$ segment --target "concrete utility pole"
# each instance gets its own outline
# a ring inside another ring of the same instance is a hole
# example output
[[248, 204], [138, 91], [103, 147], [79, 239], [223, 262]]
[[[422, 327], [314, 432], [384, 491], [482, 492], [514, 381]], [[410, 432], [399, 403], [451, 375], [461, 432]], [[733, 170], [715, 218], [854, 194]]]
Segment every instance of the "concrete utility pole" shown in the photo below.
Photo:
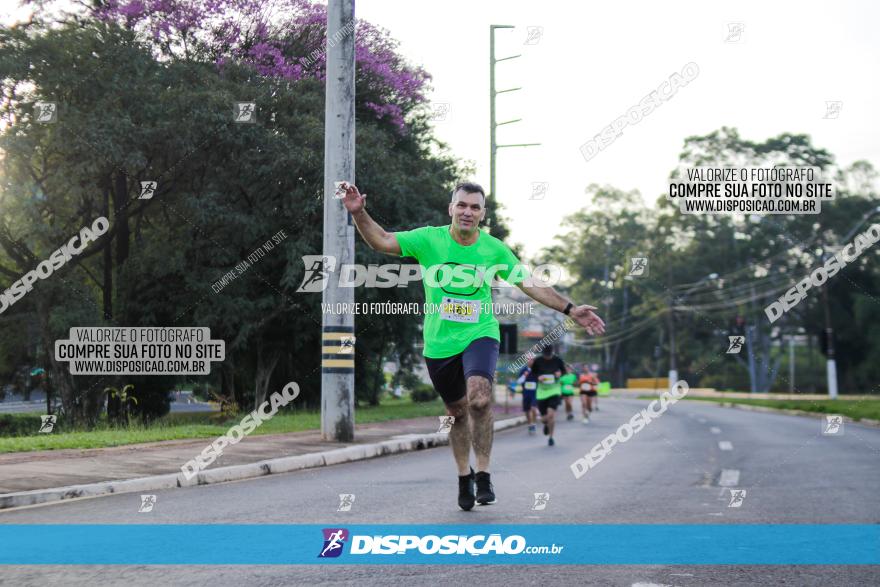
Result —
[[674, 299], [670, 292], [669, 301], [668, 323], [669, 333], [669, 345], [670, 349], [668, 379], [668, 391], [673, 392], [675, 388], [675, 384], [678, 380], [678, 374], [676, 364], [676, 349], [675, 334], [674, 311]]
[[829, 399], [837, 399], [838, 393], [835, 352], [834, 353], [833, 330], [828, 298], [828, 285], [826, 281], [822, 289], [822, 297], [824, 313], [827, 348], [826, 374]]
[[[327, 11], [326, 85], [323, 250], [325, 275], [328, 282], [323, 292], [323, 302], [327, 304], [351, 304], [354, 300], [353, 288], [339, 288], [339, 272], [331, 270], [346, 263], [354, 263], [354, 227], [350, 215], [344, 207], [341, 199], [335, 198], [335, 181], [355, 182], [355, 129], [354, 106], [355, 88], [354, 77], [355, 69], [354, 0], [329, 0]], [[354, 315], [345, 313], [335, 314], [323, 313], [322, 318], [321, 432], [324, 439], [348, 442], [354, 440]]]
[[495, 29], [511, 29], [516, 27], [509, 25], [490, 25], [490, 148], [490, 188], [489, 193], [492, 197], [496, 197], [496, 155], [499, 148], [534, 146], [540, 145], [540, 143], [497, 145], [496, 140], [496, 130], [498, 126], [518, 122], [523, 119], [515, 119], [496, 124], [496, 113], [495, 100], [497, 94], [518, 91], [519, 87], [499, 91], [495, 91], [495, 64], [499, 62], [520, 57], [519, 54], [499, 59], [495, 59], [495, 39], [494, 35]]

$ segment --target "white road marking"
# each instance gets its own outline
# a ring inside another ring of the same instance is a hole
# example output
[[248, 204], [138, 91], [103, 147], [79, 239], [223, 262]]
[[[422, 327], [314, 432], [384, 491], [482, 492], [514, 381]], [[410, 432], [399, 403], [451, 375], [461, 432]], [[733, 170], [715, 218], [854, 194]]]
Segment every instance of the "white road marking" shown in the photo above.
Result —
[[721, 433], [721, 429], [718, 427], [711, 427], [710, 430], [711, 433], [715, 434], [719, 434]]
[[719, 486], [724, 487], [730, 487], [737, 486], [739, 481], [740, 475], [739, 470], [722, 470], [719, 480]]
[[718, 445], [720, 450], [725, 451], [731, 451], [733, 450], [733, 446], [731, 442], [729, 441], [719, 441]]
[[708, 472], [704, 472], [702, 480], [701, 487], [711, 487], [712, 485], [713, 477], [712, 473]]

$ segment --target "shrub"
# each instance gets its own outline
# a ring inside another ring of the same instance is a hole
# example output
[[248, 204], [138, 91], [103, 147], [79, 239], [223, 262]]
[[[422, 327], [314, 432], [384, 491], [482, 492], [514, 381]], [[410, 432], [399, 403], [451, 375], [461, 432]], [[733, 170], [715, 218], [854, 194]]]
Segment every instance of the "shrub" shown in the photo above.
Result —
[[137, 403], [132, 403], [130, 407], [132, 417], [138, 417], [142, 423], [146, 424], [169, 413], [171, 401], [170, 391], [175, 387], [175, 379], [171, 376], [137, 376], [130, 378], [129, 382], [134, 386], [132, 396], [136, 398]]
[[406, 391], [413, 391], [421, 385], [423, 385], [422, 380], [417, 375], [410, 371], [400, 370], [394, 376], [392, 386], [395, 387], [398, 385], [402, 386]]
[[420, 383], [412, 389], [410, 396], [414, 402], [428, 402], [433, 401], [439, 397], [436, 391], [432, 385], [423, 383]]
[[[35, 436], [39, 434], [39, 430], [42, 422], [40, 414], [26, 413], [28, 414], [0, 414], [0, 437]], [[62, 423], [63, 418], [59, 415], [54, 426], [53, 434], [63, 430]]]

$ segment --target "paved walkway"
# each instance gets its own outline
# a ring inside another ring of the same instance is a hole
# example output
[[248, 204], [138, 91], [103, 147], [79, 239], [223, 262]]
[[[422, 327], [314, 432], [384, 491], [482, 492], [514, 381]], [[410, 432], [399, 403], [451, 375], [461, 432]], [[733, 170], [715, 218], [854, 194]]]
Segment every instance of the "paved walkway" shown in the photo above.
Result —
[[[175, 440], [97, 449], [70, 449], [0, 454], [0, 494], [61, 487], [104, 481], [122, 480], [179, 472], [182, 465], [202, 451], [214, 438], [203, 438], [192, 440]], [[357, 425], [354, 443], [340, 443], [323, 441], [318, 431], [248, 436], [237, 444], [226, 447], [222, 455], [209, 468], [252, 463], [268, 459], [309, 454], [360, 444], [380, 442], [402, 436], [437, 432], [439, 422], [436, 416]], [[496, 421], [521, 415], [512, 399], [506, 415], [503, 394], [499, 389], [495, 407]]]

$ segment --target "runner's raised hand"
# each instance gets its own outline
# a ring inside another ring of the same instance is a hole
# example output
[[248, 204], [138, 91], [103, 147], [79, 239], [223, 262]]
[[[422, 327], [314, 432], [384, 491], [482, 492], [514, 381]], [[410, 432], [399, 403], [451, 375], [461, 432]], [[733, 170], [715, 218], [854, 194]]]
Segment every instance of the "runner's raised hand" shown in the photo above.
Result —
[[341, 188], [345, 190], [345, 195], [343, 199], [343, 204], [348, 211], [353, 214], [359, 212], [364, 209], [366, 194], [361, 195], [358, 189], [355, 185], [346, 182], [342, 182]]

